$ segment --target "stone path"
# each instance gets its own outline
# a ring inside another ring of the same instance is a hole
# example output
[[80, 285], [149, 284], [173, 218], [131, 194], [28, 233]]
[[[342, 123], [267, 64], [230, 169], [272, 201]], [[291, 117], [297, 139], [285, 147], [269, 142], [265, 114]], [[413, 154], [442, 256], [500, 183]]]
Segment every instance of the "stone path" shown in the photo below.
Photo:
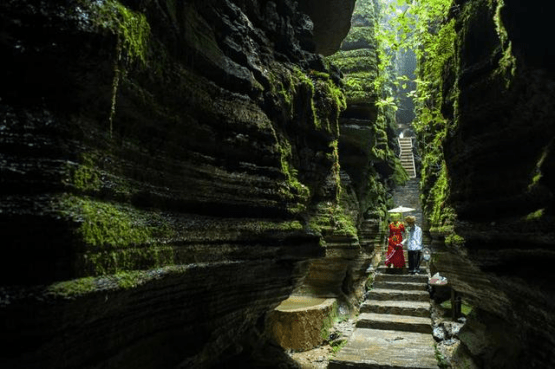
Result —
[[390, 271], [381, 265], [375, 277], [374, 289], [370, 292], [362, 306], [355, 330], [346, 346], [330, 361], [328, 368], [438, 368], [434, 346], [435, 342], [432, 335], [432, 324], [430, 316], [430, 298], [426, 288], [429, 274], [425, 272], [415, 275], [408, 274], [405, 269]]
[[400, 149], [400, 153], [399, 157], [400, 157], [401, 164], [405, 169], [410, 178], [416, 178], [417, 176], [414, 158], [413, 151], [413, 142], [414, 138], [410, 137], [404, 138], [398, 138]]

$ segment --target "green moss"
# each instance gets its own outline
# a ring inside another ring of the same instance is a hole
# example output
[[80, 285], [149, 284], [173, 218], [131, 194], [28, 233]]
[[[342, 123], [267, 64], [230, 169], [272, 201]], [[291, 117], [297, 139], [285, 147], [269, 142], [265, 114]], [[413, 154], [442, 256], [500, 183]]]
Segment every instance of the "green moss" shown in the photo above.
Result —
[[343, 207], [336, 203], [328, 202], [322, 202], [317, 205], [315, 210], [312, 211], [307, 224], [310, 229], [325, 235], [347, 235], [357, 239], [358, 232], [354, 221], [351, 216], [346, 213]]
[[371, 103], [377, 100], [378, 94], [374, 82], [376, 79], [376, 73], [372, 71], [367, 72], [356, 72], [347, 74], [344, 80], [345, 86], [345, 91], [347, 102], [350, 104], [360, 104], [364, 103], [366, 104]]
[[373, 275], [369, 275], [366, 281], [365, 286], [367, 291], [369, 291], [373, 289], [374, 276]]
[[91, 20], [95, 26], [101, 29], [108, 30], [117, 36], [125, 56], [131, 62], [138, 60], [146, 66], [146, 56], [150, 34], [150, 26], [144, 14], [137, 12], [131, 10], [116, 0], [92, 1], [77, 0], [81, 7], [89, 10]]
[[543, 177], [542, 168], [545, 161], [547, 157], [550, 152], [551, 146], [551, 144], [549, 144], [544, 148], [543, 148], [542, 152], [538, 161], [537, 162], [532, 175], [532, 179], [530, 184], [528, 186], [528, 191], [532, 191], [540, 182], [540, 181]]
[[340, 51], [332, 56], [328, 57], [344, 74], [348, 75], [352, 73], [371, 73], [375, 78], [378, 73], [377, 66], [377, 51], [370, 49], [355, 49], [357, 50]]
[[343, 41], [343, 44], [358, 43], [365, 46], [370, 47], [377, 49], [377, 42], [375, 36], [375, 29], [371, 25], [367, 27], [352, 27], [350, 31]]
[[322, 72], [314, 70], [310, 70], [309, 73], [310, 75], [326, 80], [330, 78], [330, 77], [329, 73]]
[[163, 244], [155, 243], [139, 248], [130, 248], [99, 251], [96, 252], [90, 251], [84, 254], [79, 266], [82, 273], [97, 276], [125, 273], [134, 270], [140, 270], [165, 266], [170, 265], [175, 263], [175, 252], [172, 246], [168, 246]]
[[458, 247], [463, 246], [465, 242], [464, 238], [455, 233], [450, 233], [446, 236], [445, 240], [445, 244], [448, 246], [453, 247]]
[[516, 73], [517, 63], [516, 58], [512, 54], [512, 44], [508, 37], [508, 34], [503, 24], [501, 13], [502, 9], [505, 5], [504, 0], [497, 1], [494, 17], [494, 22], [496, 26], [496, 30], [499, 37], [502, 48], [502, 56], [499, 62], [499, 68], [498, 72], [505, 77], [505, 86], [507, 89]]
[[127, 72], [127, 67], [138, 60], [142, 66], [146, 68], [147, 54], [149, 50], [150, 30], [150, 26], [144, 14], [132, 11], [117, 0], [90, 1], [86, 0], [75, 0], [78, 5], [74, 11], [81, 13], [84, 8], [89, 15], [89, 19], [95, 28], [101, 31], [107, 31], [117, 36], [116, 56], [113, 61], [114, 75], [112, 83], [112, 91], [111, 106], [108, 119], [109, 123], [109, 132], [111, 137], [113, 130], [113, 121], [115, 114], [117, 92], [119, 88], [120, 81]]
[[338, 319], [338, 306], [337, 302], [334, 302], [331, 309], [329, 314], [325, 317], [324, 317], [320, 331], [321, 337], [324, 341], [328, 340], [328, 339], [330, 335], [330, 330], [334, 325], [334, 324]]
[[544, 213], [544, 209], [540, 209], [536, 211], [531, 213], [526, 216], [525, 216], [524, 220], [529, 222], [536, 221], [542, 218], [542, 217]]
[[146, 229], [138, 226], [129, 209], [124, 209], [114, 204], [83, 198], [75, 197], [68, 201], [72, 202], [74, 207], [78, 207], [83, 221], [78, 231], [83, 241], [90, 246], [102, 247], [111, 245], [126, 246], [141, 244], [147, 242], [152, 234]]
[[438, 350], [437, 345], [435, 342], [434, 344], [435, 358], [436, 358], [438, 365], [438, 367], [443, 369], [448, 368], [450, 368], [449, 363], [443, 354]]
[[310, 196], [310, 189], [299, 181], [297, 169], [291, 164], [293, 158], [291, 145], [284, 138], [279, 145], [281, 166], [281, 170], [286, 180], [282, 187], [280, 187], [280, 192], [282, 196], [292, 204], [288, 209], [293, 213], [297, 213], [305, 210], [305, 206]]
[[81, 191], [86, 192], [100, 190], [102, 183], [100, 174], [97, 168], [96, 162], [93, 156], [88, 154], [82, 154], [80, 163], [68, 163], [69, 179], [68, 185], [72, 186]]
[[82, 278], [68, 281], [58, 282], [51, 285], [47, 288], [47, 292], [53, 295], [58, 296], [67, 297], [80, 296], [89, 293], [93, 291], [97, 288], [97, 285], [94, 278], [90, 277], [85, 277], [87, 278]]
[[130, 206], [101, 201], [85, 197], [80, 197], [72, 195], [64, 195], [59, 201], [58, 207], [61, 211], [62, 216], [77, 225], [74, 233], [76, 250], [80, 251], [75, 263], [75, 270], [82, 275], [97, 275], [112, 274], [124, 271], [143, 269], [170, 264], [174, 263], [174, 251], [172, 247], [164, 244], [164, 240], [169, 240], [174, 237], [176, 233], [165, 221], [162, 217], [153, 212], [140, 211]]
[[128, 272], [121, 272], [110, 276], [94, 277], [86, 277], [72, 280], [57, 282], [46, 287], [45, 292], [48, 296], [68, 299], [72, 299], [81, 296], [93, 293], [100, 290], [130, 289], [142, 284], [150, 278], [148, 272], [144, 271], [132, 271]]
[[[469, 305], [462, 301], [461, 306], [461, 313], [465, 316], [466, 316], [470, 315], [473, 311], [474, 307]], [[452, 310], [452, 304], [451, 300], [447, 300], [443, 302], [440, 305], [443, 309], [448, 311]], [[446, 316], [450, 316], [451, 314], [452, 313], [448, 312], [447, 311]]]

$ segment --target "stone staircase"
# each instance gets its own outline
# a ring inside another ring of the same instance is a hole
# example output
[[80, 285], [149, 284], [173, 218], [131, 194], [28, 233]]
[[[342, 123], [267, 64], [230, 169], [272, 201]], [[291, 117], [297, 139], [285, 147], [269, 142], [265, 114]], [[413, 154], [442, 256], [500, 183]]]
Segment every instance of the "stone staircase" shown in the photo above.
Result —
[[416, 169], [412, 147], [412, 143], [413, 137], [406, 137], [402, 138], [400, 137], [398, 138], [400, 149], [400, 158], [401, 164], [405, 169], [409, 175], [410, 178], [416, 178]]
[[432, 336], [432, 324], [430, 316], [430, 298], [426, 288], [429, 275], [427, 271], [413, 275], [408, 274], [406, 269], [388, 269], [384, 266], [380, 266], [375, 276], [374, 287], [369, 293], [361, 308], [355, 331], [344, 348], [330, 361], [328, 368], [439, 368], [435, 357], [434, 340]]

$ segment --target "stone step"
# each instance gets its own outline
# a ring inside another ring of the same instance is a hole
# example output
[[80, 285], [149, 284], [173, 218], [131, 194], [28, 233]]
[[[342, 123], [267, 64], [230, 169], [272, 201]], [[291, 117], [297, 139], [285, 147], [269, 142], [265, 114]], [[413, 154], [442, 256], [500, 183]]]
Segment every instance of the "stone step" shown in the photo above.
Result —
[[407, 281], [409, 282], [393, 281], [381, 280], [374, 283], [374, 288], [381, 289], [398, 290], [421, 291], [426, 291], [427, 287], [427, 284], [422, 282], [413, 282]]
[[430, 317], [421, 317], [392, 314], [368, 313], [363, 313], [359, 315], [356, 325], [357, 328], [364, 328], [385, 330], [389, 330], [413, 332], [432, 334], [432, 323]]
[[374, 281], [375, 283], [383, 281], [392, 282], [407, 282], [420, 283], [427, 284], [428, 280], [428, 276], [426, 272], [420, 272], [422, 273], [412, 275], [410, 274], [401, 274], [379, 273], [375, 275]]
[[388, 301], [392, 300], [405, 301], [420, 301], [425, 302], [429, 301], [430, 297], [428, 291], [412, 291], [402, 290], [380, 289], [372, 289], [367, 296], [367, 300], [371, 300]]
[[382, 265], [378, 266], [377, 271], [378, 274], [376, 275], [375, 280], [382, 279], [389, 281], [398, 281], [427, 282], [428, 278], [428, 272], [425, 268], [424, 269], [421, 262], [420, 272], [414, 275], [409, 273], [407, 268], [388, 268]]
[[368, 329], [359, 328], [355, 330], [345, 347], [340, 350], [329, 362], [328, 368], [398, 368], [413, 369], [438, 368], [434, 347], [434, 341], [432, 335], [428, 334]]
[[397, 315], [423, 317], [430, 317], [430, 302], [406, 301], [365, 301], [360, 308], [360, 313], [373, 313]]

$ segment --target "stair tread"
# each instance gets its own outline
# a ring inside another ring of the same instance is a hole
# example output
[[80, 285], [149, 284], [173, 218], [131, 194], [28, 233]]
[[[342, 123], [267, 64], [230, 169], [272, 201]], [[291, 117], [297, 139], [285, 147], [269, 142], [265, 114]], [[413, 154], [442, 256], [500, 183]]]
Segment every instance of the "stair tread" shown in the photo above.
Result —
[[430, 302], [416, 301], [407, 301], [387, 300], [379, 301], [363, 302], [363, 306], [370, 306], [395, 307], [399, 307], [420, 308], [430, 308]]
[[393, 281], [381, 280], [374, 283], [374, 288], [388, 289], [409, 290], [413, 291], [426, 290], [427, 284], [422, 282], [404, 281]]
[[400, 293], [412, 295], [422, 295], [426, 294], [428, 295], [431, 294], [424, 290], [420, 291], [421, 290], [413, 290], [393, 289], [375, 288], [370, 291], [370, 293]]
[[357, 328], [344, 348], [330, 360], [329, 368], [439, 368], [435, 357], [434, 342], [432, 335], [428, 334], [398, 331], [361, 328]]
[[379, 301], [373, 300], [361, 305], [360, 309], [360, 313], [374, 313], [387, 314], [411, 316], [424, 317], [430, 317], [431, 306], [429, 302], [417, 301]]
[[356, 325], [357, 328], [365, 328], [387, 330], [394, 330], [412, 332], [416, 332], [432, 334], [432, 322], [429, 316], [406, 315], [398, 312], [396, 313], [387, 312], [381, 313], [371, 312], [365, 313], [359, 315]]
[[422, 317], [403, 315], [392, 314], [376, 313], [361, 313], [358, 318], [358, 321], [372, 321], [389, 322], [402, 323], [419, 324], [430, 325], [431, 327], [432, 322], [430, 317]]

